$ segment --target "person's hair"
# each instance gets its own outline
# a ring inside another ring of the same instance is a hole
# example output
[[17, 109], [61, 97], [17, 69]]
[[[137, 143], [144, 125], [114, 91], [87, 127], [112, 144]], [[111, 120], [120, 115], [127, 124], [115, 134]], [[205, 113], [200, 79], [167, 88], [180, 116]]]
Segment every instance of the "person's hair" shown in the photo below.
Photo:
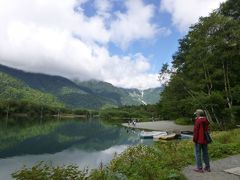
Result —
[[205, 116], [205, 114], [203, 110], [201, 109], [197, 109], [195, 113], [194, 114], [201, 116]]

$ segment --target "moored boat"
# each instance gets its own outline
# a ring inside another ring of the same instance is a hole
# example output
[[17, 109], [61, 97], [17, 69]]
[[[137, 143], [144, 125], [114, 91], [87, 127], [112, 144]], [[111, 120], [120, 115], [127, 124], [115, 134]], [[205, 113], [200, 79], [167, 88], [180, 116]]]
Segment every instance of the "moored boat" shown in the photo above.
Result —
[[140, 137], [143, 138], [153, 138], [155, 136], [163, 134], [168, 134], [166, 132], [162, 131], [141, 131], [140, 133]]
[[159, 139], [168, 140], [175, 139], [177, 135], [176, 133], [173, 133], [169, 134], [161, 134], [157, 136], [154, 136], [154, 138]]
[[193, 138], [193, 135], [185, 134], [181, 134], [181, 139], [189, 139]]

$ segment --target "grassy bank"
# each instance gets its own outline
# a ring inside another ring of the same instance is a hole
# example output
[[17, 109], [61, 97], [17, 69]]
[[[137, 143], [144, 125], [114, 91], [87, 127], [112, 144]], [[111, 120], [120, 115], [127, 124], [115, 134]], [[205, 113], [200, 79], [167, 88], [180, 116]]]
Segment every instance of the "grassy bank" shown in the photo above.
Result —
[[[182, 168], [190, 164], [194, 164], [194, 155], [193, 142], [190, 140], [183, 141], [165, 142], [158, 142], [151, 146], [145, 146], [141, 145], [130, 148], [117, 157], [113, 160], [111, 162], [109, 166], [105, 168], [106, 172], [116, 173], [120, 173], [129, 179], [184, 179], [180, 172]], [[240, 129], [230, 131], [226, 132], [214, 132], [213, 135], [214, 143], [209, 145], [209, 152], [211, 159], [216, 159], [240, 153]], [[100, 173], [102, 171], [96, 170], [95, 174], [96, 173]]]
[[[131, 147], [119, 155], [114, 158], [106, 167], [100, 165], [99, 169], [93, 170], [90, 172], [90, 176], [86, 179], [102, 179], [106, 180], [111, 179], [133, 179], [131, 180], [140, 179], [186, 179], [181, 173], [181, 169], [186, 166], [194, 163], [193, 142], [190, 140], [183, 140], [181, 141], [161, 142], [157, 142], [151, 146], [140, 145]], [[226, 157], [230, 155], [239, 154], [240, 152], [240, 129], [235, 129], [235, 130], [220, 132], [213, 132], [212, 134], [214, 141], [213, 143], [209, 145], [209, 155], [212, 160]], [[15, 179], [21, 179], [25, 176], [34, 177], [37, 173], [42, 172], [44, 168], [39, 168], [38, 171], [36, 167], [31, 169], [24, 169], [15, 174]], [[69, 169], [66, 167], [62, 167], [60, 171], [64, 176], [68, 176]], [[78, 179], [82, 179], [87, 178], [81, 174]], [[23, 171], [28, 171], [28, 173], [23, 173]], [[50, 173], [44, 173], [47, 174], [52, 174]]]
[[188, 118], [184, 117], [186, 118], [179, 118], [175, 120], [175, 123], [179, 125], [193, 125], [194, 123], [195, 122], [190, 119], [192, 118]]

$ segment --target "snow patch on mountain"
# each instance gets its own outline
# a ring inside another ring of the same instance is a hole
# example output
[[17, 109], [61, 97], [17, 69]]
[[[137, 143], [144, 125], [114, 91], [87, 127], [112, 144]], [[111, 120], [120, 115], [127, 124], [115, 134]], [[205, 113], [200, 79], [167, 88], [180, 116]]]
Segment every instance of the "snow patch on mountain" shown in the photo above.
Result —
[[143, 100], [144, 94], [144, 90], [134, 90], [134, 91], [129, 93], [130, 96], [139, 102], [145, 105], [147, 105], [147, 103]]

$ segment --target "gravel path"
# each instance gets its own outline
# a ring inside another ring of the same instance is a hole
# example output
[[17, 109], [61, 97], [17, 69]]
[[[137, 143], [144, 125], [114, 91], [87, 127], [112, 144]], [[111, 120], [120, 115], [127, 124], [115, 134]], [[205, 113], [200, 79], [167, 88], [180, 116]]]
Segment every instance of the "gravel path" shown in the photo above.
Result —
[[129, 123], [123, 123], [122, 125], [126, 127], [136, 128], [139, 129], [151, 130], [168, 131], [193, 131], [193, 125], [178, 125], [173, 121], [154, 121], [152, 122], [140, 122], [136, 123], [136, 126], [130, 125], [129, 127], [128, 124]]
[[224, 170], [236, 167], [240, 167], [240, 155], [234, 155], [236, 156], [231, 156], [227, 158], [211, 162], [210, 161], [211, 168], [211, 172], [198, 173], [193, 171], [193, 168], [194, 170], [195, 166], [189, 166], [183, 169], [182, 173], [183, 173], [188, 180], [240, 180], [240, 176], [229, 174], [223, 171]]

